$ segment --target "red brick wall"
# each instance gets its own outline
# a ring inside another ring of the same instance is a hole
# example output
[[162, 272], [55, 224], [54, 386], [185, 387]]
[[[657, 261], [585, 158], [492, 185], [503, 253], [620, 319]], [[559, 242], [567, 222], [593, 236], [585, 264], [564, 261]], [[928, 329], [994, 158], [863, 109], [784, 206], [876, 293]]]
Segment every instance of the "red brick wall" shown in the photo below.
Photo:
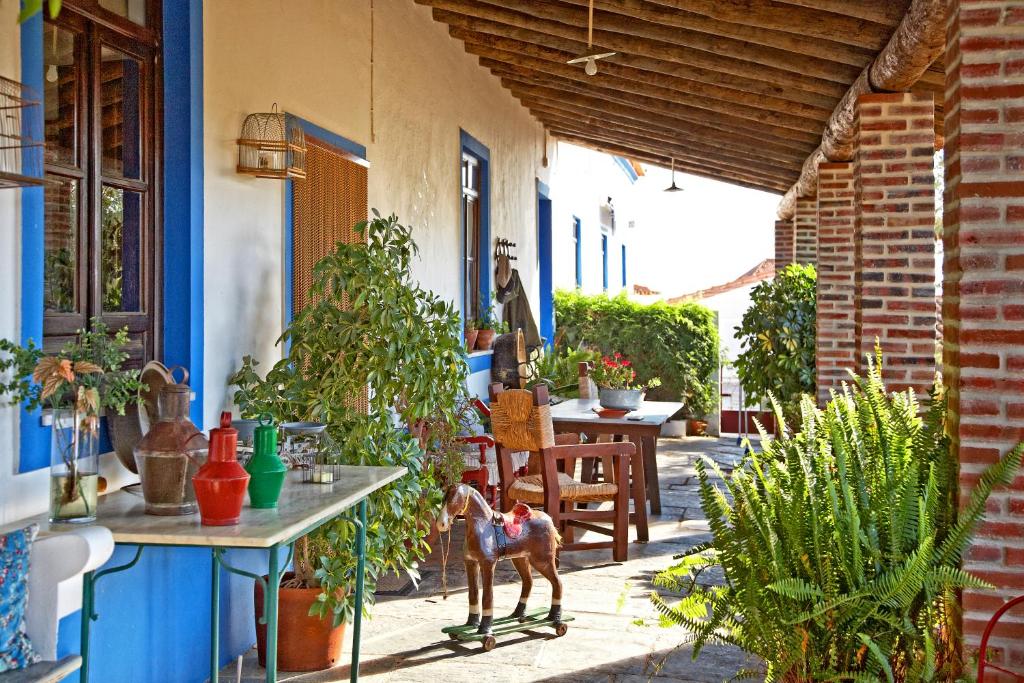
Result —
[[775, 263], [777, 272], [794, 262], [794, 226], [792, 220], [780, 220], [775, 222]]
[[795, 205], [794, 224], [795, 262], [801, 264], [815, 264], [817, 259], [817, 197], [808, 197], [798, 198]]
[[857, 370], [856, 349], [855, 289], [854, 208], [854, 166], [852, 162], [820, 164], [817, 201], [818, 217], [817, 248], [817, 302], [816, 361], [818, 396], [822, 405], [828, 401], [830, 389], [839, 387], [849, 376], [847, 370]]
[[863, 365], [865, 355], [872, 352], [878, 337], [886, 356], [886, 379], [893, 391], [911, 387], [925, 394], [935, 379], [935, 311], [934, 176], [934, 108], [932, 94], [897, 93], [861, 95], [856, 112], [856, 147], [855, 167], [857, 323], [858, 363]]
[[[983, 468], [1024, 438], [1024, 174], [1024, 6], [1012, 0], [981, 3], [949, 0], [946, 54], [944, 245], [944, 372], [950, 398], [951, 432], [959, 450], [961, 497], [965, 499]], [[966, 568], [999, 587], [993, 592], [967, 592], [964, 597], [964, 625], [967, 644], [977, 646], [982, 628], [1005, 597], [1024, 594], [1024, 475], [1019, 475], [1012, 491], [998, 492], [990, 499], [988, 518], [966, 559]], [[998, 659], [1024, 671], [1024, 639], [1018, 637], [1024, 614], [1016, 613], [1017, 637], [998, 631], [993, 652]]]

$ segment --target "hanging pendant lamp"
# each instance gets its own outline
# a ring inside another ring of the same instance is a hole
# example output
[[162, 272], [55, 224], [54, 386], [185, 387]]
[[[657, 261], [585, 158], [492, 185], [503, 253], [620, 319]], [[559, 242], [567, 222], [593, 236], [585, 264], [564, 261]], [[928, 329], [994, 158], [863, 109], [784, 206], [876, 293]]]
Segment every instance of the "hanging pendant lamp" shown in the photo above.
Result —
[[666, 192], [676, 192], [683, 191], [683, 188], [677, 186], [675, 179], [675, 174], [674, 157], [671, 160], [671, 166], [672, 180], [671, 185], [663, 190]]
[[596, 75], [598, 71], [597, 64], [597, 60], [614, 56], [617, 52], [611, 52], [597, 53], [593, 52], [593, 22], [594, 0], [590, 0], [588, 12], [588, 32], [587, 51], [581, 56], [568, 60], [566, 64], [572, 64], [585, 63], [584, 72], [590, 76]]

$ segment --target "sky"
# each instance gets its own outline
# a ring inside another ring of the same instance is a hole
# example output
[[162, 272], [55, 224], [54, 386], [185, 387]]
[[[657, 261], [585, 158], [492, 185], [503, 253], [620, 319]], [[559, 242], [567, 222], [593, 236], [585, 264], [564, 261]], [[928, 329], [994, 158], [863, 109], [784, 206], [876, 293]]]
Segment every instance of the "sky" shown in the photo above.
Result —
[[633, 281], [672, 296], [727, 282], [747, 271], [764, 259], [774, 257], [774, 221], [780, 196], [676, 172], [676, 183], [685, 191], [669, 193], [663, 191], [671, 182], [671, 171], [645, 165], [646, 175], [637, 181], [635, 188], [640, 200], [636, 218], [637, 238], [631, 239]]

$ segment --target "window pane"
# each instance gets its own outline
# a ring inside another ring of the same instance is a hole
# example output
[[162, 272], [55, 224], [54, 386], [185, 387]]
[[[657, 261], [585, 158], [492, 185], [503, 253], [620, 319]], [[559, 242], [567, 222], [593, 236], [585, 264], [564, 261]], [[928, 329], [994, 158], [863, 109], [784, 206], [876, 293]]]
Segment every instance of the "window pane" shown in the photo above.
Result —
[[62, 28], [46, 23], [44, 27], [43, 47], [45, 132], [45, 158], [47, 163], [74, 165], [77, 116], [77, 97], [80, 74], [75, 63], [74, 34]]
[[465, 223], [464, 227], [465, 261], [465, 289], [467, 300], [467, 317], [471, 319], [477, 319], [482, 312], [479, 299], [480, 290], [479, 253], [479, 204], [472, 196], [464, 195], [463, 208]]
[[113, 12], [132, 21], [132, 22], [142, 26], [146, 26], [146, 0], [99, 0], [99, 5], [103, 8]]
[[136, 179], [140, 178], [141, 160], [141, 117], [140, 113], [141, 93], [141, 67], [138, 61], [115, 49], [104, 46], [101, 51], [102, 59], [100, 73], [102, 110], [101, 114], [102, 130], [102, 169], [104, 174]]
[[104, 186], [102, 190], [101, 207], [101, 284], [102, 307], [105, 312], [137, 312], [142, 310], [141, 280], [142, 260], [142, 197], [140, 193]]
[[78, 310], [78, 262], [79, 246], [78, 181], [47, 174], [48, 179], [54, 182], [45, 187], [44, 254], [44, 310], [51, 312], [73, 312]]

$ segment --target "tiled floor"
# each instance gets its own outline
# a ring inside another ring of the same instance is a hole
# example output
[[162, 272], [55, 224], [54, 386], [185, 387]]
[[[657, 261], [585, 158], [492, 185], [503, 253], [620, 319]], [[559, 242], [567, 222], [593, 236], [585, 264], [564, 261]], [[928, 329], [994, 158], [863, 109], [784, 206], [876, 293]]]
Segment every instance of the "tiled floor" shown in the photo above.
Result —
[[[423, 567], [427, 573], [419, 589], [403, 597], [380, 597], [372, 618], [363, 624], [361, 680], [372, 681], [443, 683], [494, 681], [664, 683], [668, 681], [719, 683], [753, 664], [740, 651], [723, 647], [708, 647], [695, 662], [688, 646], [677, 647], [684, 636], [680, 629], [659, 627], [656, 612], [648, 599], [654, 574], [669, 564], [673, 554], [708, 539], [708, 527], [701, 513], [693, 464], [704, 453], [728, 467], [740, 457], [734, 439], [688, 438], [660, 440], [659, 455], [663, 513], [652, 520], [649, 544], [631, 543], [629, 562], [613, 563], [609, 551], [564, 554], [561, 569], [564, 588], [563, 609], [576, 617], [564, 638], [554, 638], [550, 629], [501, 637], [495, 650], [485, 654], [477, 643], [455, 643], [440, 632], [441, 627], [466, 620], [465, 574], [459, 557], [448, 568], [450, 595], [446, 601], [439, 595], [440, 571], [436, 556]], [[519, 595], [519, 579], [510, 563], [501, 563], [495, 586], [496, 615], [513, 610]], [[279, 679], [300, 683], [349, 681], [347, 646], [342, 667], [306, 675], [282, 674]], [[546, 580], [536, 577], [530, 607], [545, 607], [551, 596]], [[251, 655], [244, 659], [242, 681], [263, 681], [263, 673]], [[235, 681], [235, 666], [225, 668], [222, 680]], [[460, 548], [461, 539], [456, 528], [451, 548]]]

